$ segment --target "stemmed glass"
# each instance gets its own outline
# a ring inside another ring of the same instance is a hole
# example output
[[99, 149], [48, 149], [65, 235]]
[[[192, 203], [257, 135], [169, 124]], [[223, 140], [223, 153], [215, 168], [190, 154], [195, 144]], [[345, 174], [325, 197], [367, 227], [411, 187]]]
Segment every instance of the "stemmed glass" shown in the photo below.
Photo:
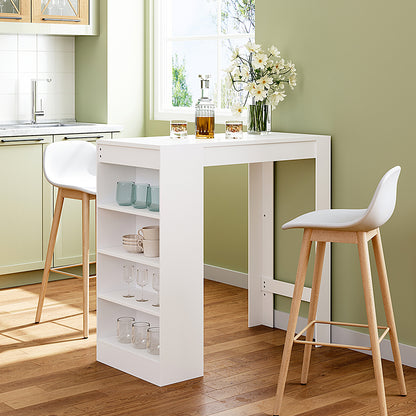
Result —
[[128, 298], [134, 297], [134, 294], [131, 293], [131, 283], [133, 282], [134, 278], [134, 266], [132, 265], [123, 265], [123, 279], [127, 284], [127, 293], [122, 296]]
[[160, 306], [159, 299], [160, 281], [160, 279], [159, 272], [154, 272], [153, 274], [152, 285], [153, 289], [157, 292], [157, 296], [155, 304], [151, 304], [153, 305], [151, 306], [158, 307]]
[[137, 276], [136, 274], [136, 279], [137, 285], [141, 287], [141, 296], [140, 300], [137, 295], [136, 297], [136, 301], [139, 302], [144, 302], [148, 301], [148, 299], [144, 299], [144, 286], [146, 286], [148, 282], [148, 269], [147, 269], [139, 267], [136, 270]]
[[59, 7], [60, 15], [63, 16], [63, 11], [66, 4], [66, 0], [59, 0]]

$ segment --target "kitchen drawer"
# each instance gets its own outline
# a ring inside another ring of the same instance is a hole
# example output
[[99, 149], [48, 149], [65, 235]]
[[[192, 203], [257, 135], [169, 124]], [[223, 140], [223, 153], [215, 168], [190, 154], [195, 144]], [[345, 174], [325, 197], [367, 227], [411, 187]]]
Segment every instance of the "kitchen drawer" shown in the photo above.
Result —
[[54, 135], [54, 142], [56, 142], [64, 140], [75, 140], [94, 141], [94, 142], [99, 139], [111, 139], [113, 135], [109, 132], [104, 132], [102, 133], [82, 133], [68, 134]]
[[0, 146], [19, 145], [24, 145], [43, 144], [47, 144], [52, 142], [52, 136], [14, 136], [12, 137], [0, 137]]

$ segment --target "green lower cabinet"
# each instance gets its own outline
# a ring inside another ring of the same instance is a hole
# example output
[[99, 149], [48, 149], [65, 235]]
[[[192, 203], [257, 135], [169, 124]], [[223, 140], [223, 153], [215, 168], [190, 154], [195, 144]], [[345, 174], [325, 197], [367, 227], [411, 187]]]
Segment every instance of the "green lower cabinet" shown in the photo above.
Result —
[[42, 160], [44, 145], [51, 141], [51, 136], [38, 138], [19, 137], [13, 138], [3, 138], [0, 144], [0, 190], [1, 200], [0, 231], [1, 235], [0, 242], [0, 275], [39, 269], [43, 268], [44, 260], [43, 240], [44, 236], [44, 220], [43, 205], [48, 196], [44, 194], [44, 186]]

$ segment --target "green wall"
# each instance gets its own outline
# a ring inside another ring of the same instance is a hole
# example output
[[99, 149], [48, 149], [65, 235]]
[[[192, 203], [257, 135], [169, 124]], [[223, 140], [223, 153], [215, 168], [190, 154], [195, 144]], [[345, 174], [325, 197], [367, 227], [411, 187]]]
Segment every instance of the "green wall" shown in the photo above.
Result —
[[[274, 44], [280, 48], [283, 56], [292, 59], [296, 64], [299, 76], [298, 86], [274, 113], [273, 130], [332, 135], [332, 208], [347, 208], [366, 207], [381, 175], [392, 166], [401, 165], [403, 169], [399, 184], [396, 212], [388, 223], [381, 229], [400, 342], [416, 346], [416, 333], [414, 325], [416, 314], [415, 244], [416, 220], [415, 216], [416, 194], [414, 186], [416, 143], [414, 129], [414, 100], [416, 89], [414, 74], [416, 59], [414, 52], [416, 3], [412, 0], [401, 0], [400, 4], [386, 0], [290, 0], [256, 0], [256, 41], [267, 46]], [[332, 280], [333, 320], [366, 321], [357, 251], [355, 246], [333, 244]], [[277, 212], [276, 236], [279, 262], [276, 266], [277, 273], [295, 272], [301, 238], [299, 234], [294, 238], [295, 231], [279, 231], [280, 224], [299, 213], [298, 204], [286, 197], [293, 191], [290, 185], [285, 189], [281, 189]], [[293, 170], [288, 164], [279, 164], [278, 183], [291, 183]], [[297, 175], [310, 175], [313, 171], [310, 161], [297, 163]], [[381, 306], [381, 297], [376, 283], [376, 300]], [[379, 321], [384, 321], [383, 308], [378, 308]], [[302, 204], [308, 204], [306, 196]]]

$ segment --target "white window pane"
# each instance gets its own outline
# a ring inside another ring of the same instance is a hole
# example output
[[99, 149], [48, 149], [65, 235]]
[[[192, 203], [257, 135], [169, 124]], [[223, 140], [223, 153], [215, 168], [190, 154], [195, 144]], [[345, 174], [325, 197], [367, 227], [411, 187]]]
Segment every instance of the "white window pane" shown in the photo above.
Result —
[[221, 0], [221, 31], [225, 34], [233, 34], [237, 33], [242, 34], [254, 34], [255, 28], [255, 0]]
[[212, 35], [217, 34], [217, 0], [170, 0], [171, 20], [171, 33], [173, 37], [182, 36]]
[[[212, 75], [210, 88], [211, 98], [216, 99], [217, 71], [217, 40], [190, 40], [188, 41], [171, 41], [172, 61], [177, 64], [172, 66], [173, 71], [175, 66], [183, 68], [183, 70], [187, 91], [186, 98], [188, 101], [190, 93], [193, 106], [200, 96], [200, 81], [198, 77], [199, 74], [208, 74]], [[176, 98], [172, 95], [172, 106]], [[185, 87], [183, 87], [182, 92], [184, 91]]]

